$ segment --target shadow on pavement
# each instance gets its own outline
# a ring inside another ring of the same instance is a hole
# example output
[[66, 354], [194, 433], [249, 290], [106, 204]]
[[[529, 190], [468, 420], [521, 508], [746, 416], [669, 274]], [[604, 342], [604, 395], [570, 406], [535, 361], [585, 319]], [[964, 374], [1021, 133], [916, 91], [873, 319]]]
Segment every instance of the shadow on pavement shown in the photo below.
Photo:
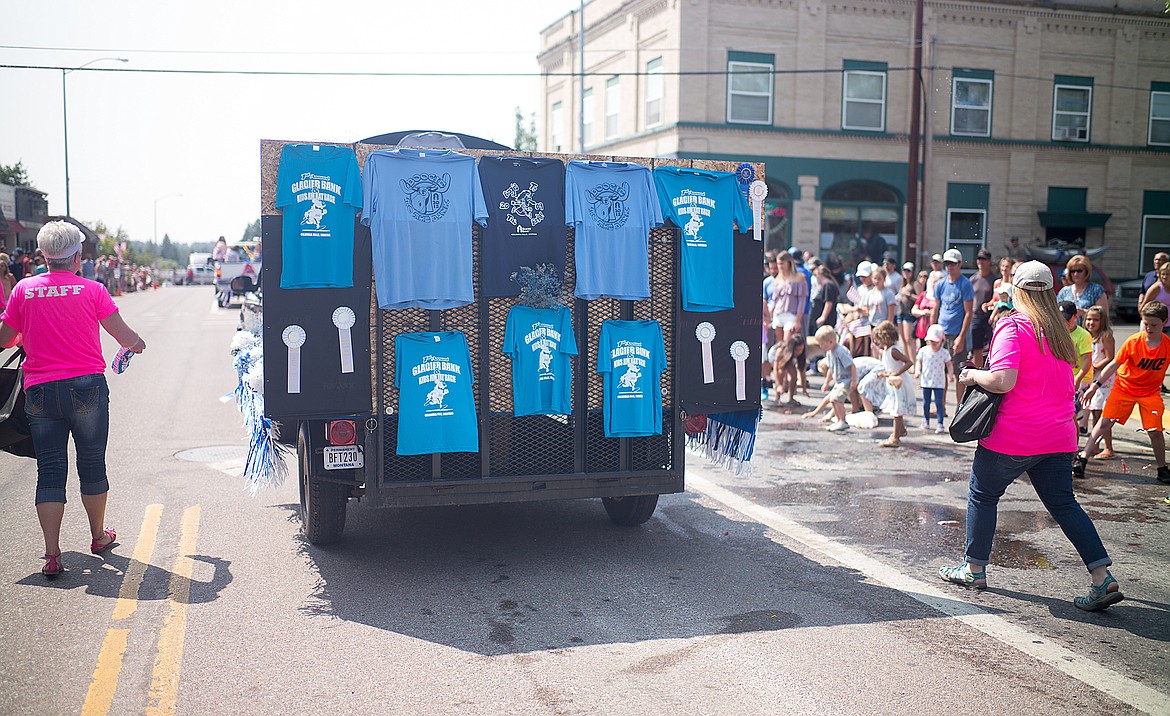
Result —
[[[134, 560], [119, 555], [111, 550], [100, 556], [76, 552], [64, 552], [62, 561], [69, 571], [50, 580], [38, 572], [19, 580], [16, 584], [65, 590], [84, 588], [87, 594], [110, 598], [118, 598], [124, 574]], [[215, 601], [219, 595], [233, 580], [229, 560], [206, 555], [192, 555], [190, 559], [211, 565], [214, 571], [210, 580], [203, 581], [181, 578], [187, 582], [187, 604], [197, 604]], [[139, 601], [167, 600], [169, 596], [174, 572], [148, 564], [137, 597]]]
[[1113, 629], [1122, 629], [1136, 636], [1157, 641], [1170, 642], [1170, 605], [1145, 600], [1127, 599], [1101, 612], [1090, 613], [1077, 609], [1072, 602], [1072, 594], [1066, 599], [1059, 599], [1005, 589], [990, 587], [986, 592], [1037, 604], [1047, 607], [1051, 615], [1060, 619], [1089, 623], [1095, 626]]
[[697, 505], [693, 496], [664, 496], [653, 519], [638, 529], [611, 526], [598, 499], [569, 502], [409, 509], [377, 509], [351, 504], [345, 538], [329, 547], [302, 546], [320, 573], [320, 587], [305, 612], [330, 616], [485, 655], [707, 635], [832, 626], [943, 617], [939, 613], [895, 590], [865, 582], [864, 575], [851, 569], [821, 565], [772, 541], [761, 524], [733, 520]]

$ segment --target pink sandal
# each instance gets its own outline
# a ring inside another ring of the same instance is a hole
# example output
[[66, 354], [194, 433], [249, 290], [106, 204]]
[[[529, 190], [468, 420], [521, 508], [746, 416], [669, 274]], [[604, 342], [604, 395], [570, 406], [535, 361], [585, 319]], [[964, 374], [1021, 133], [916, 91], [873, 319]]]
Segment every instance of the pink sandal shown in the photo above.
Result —
[[65, 566], [60, 562], [61, 553], [55, 555], [45, 554], [43, 558], [46, 562], [41, 571], [48, 578], [52, 579], [66, 571]]
[[109, 541], [104, 544], [100, 543], [100, 538], [91, 541], [91, 552], [94, 554], [99, 554], [111, 547], [116, 543], [116, 532], [112, 529], [104, 529], [104, 535], [109, 537]]

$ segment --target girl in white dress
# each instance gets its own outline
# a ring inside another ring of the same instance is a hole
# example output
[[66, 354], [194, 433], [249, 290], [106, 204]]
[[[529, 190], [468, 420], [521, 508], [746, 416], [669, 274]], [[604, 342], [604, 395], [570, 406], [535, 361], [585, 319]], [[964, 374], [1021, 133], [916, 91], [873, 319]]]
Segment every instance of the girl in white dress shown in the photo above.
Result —
[[904, 417], [914, 415], [916, 408], [916, 399], [912, 380], [906, 373], [913, 367], [913, 363], [896, 347], [899, 337], [893, 322], [887, 320], [881, 322], [872, 331], [872, 342], [880, 350], [883, 369], [878, 375], [884, 377], [889, 387], [886, 397], [881, 406], [882, 411], [893, 418], [894, 428], [891, 436], [879, 444], [883, 447], [899, 447], [901, 437], [907, 434]]
[[[1115, 342], [1108, 313], [1099, 306], [1092, 306], [1085, 311], [1084, 327], [1092, 336], [1092, 348], [1091, 359], [1095, 373], [1101, 370], [1111, 362], [1115, 353]], [[1111, 375], [1099, 388], [1090, 400], [1088, 407], [1090, 420], [1090, 425], [1095, 425], [1100, 418], [1107, 398], [1110, 392], [1115, 376]], [[1114, 457], [1111, 426], [1107, 420], [1103, 434], [1104, 449], [1095, 456], [1098, 459], [1106, 459]]]

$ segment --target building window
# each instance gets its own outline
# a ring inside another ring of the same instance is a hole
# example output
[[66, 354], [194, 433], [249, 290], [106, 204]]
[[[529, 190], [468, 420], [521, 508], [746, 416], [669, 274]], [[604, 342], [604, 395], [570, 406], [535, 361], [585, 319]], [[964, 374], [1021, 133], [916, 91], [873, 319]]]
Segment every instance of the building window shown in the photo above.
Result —
[[773, 121], [774, 55], [761, 53], [729, 52], [727, 67], [727, 122], [770, 125]]
[[885, 131], [886, 69], [884, 63], [869, 63], [853, 61], [846, 61], [843, 79], [842, 129], [869, 131]]
[[663, 75], [662, 58], [658, 57], [649, 61], [646, 66], [645, 99], [645, 114], [647, 127], [662, 123], [663, 83]]
[[1093, 78], [1069, 77], [1057, 75], [1054, 86], [1053, 105], [1052, 139], [1056, 141], [1089, 142]]
[[1153, 257], [1156, 253], [1163, 252], [1170, 253], [1170, 215], [1143, 215], [1142, 229], [1141, 272], [1146, 272], [1153, 269]]
[[991, 133], [991, 120], [993, 81], [989, 79], [960, 77], [957, 72], [952, 83], [951, 135], [989, 137]]
[[1150, 105], [1148, 139], [1148, 144], [1158, 146], [1170, 146], [1170, 84], [1164, 83], [1155, 83], [1156, 89], [1150, 92]]
[[552, 106], [550, 124], [551, 151], [556, 152], [561, 152], [563, 144], [563, 109], [562, 102], [557, 101]]
[[953, 248], [958, 249], [962, 254], [965, 267], [969, 268], [975, 266], [975, 258], [978, 251], [984, 247], [986, 231], [987, 210], [983, 209], [947, 209], [947, 230], [946, 245], [948, 249]]
[[594, 112], [593, 89], [589, 88], [584, 91], [583, 96], [582, 110], [583, 114], [582, 130], [583, 138], [583, 144], [587, 146], [593, 142], [593, 128]]
[[606, 82], [606, 118], [605, 135], [607, 139], [618, 136], [620, 125], [620, 80], [617, 76], [609, 78]]

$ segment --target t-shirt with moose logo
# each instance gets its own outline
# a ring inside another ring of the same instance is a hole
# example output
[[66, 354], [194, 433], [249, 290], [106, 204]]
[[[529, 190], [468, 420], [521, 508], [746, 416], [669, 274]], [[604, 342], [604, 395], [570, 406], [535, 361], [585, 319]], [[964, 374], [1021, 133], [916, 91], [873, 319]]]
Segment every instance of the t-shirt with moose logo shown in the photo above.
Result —
[[425, 150], [398, 148], [371, 152], [366, 160], [362, 177], [363, 199], [361, 223], [370, 227], [376, 291], [379, 307], [383, 309], [418, 307], [429, 309], [449, 309], [474, 302], [472, 263], [472, 221], [485, 225], [488, 217], [475, 158], [450, 150]]
[[587, 300], [605, 297], [627, 300], [641, 300], [649, 297], [648, 239], [650, 229], [663, 225], [663, 218], [650, 170], [645, 166], [632, 163], [571, 161], [567, 166], [565, 200], [566, 224], [575, 228], [576, 297]]

